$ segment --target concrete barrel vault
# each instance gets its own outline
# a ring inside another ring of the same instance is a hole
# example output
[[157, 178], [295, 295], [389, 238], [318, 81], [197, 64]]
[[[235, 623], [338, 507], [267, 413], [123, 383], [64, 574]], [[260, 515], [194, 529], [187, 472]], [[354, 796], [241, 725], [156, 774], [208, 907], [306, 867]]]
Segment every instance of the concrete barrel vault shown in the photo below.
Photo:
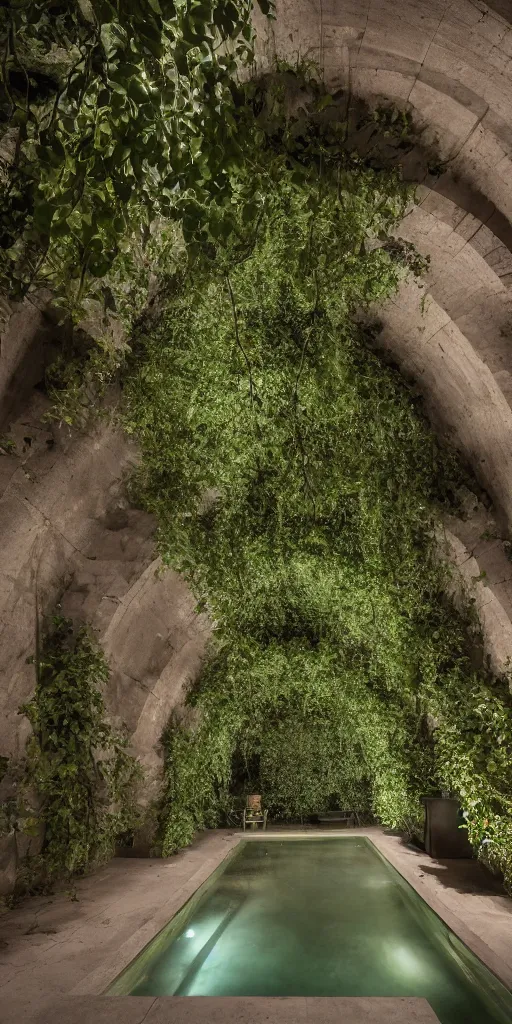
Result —
[[[492, 504], [470, 498], [465, 520], [449, 519], [442, 547], [454, 567], [459, 589], [475, 599], [480, 615], [487, 652], [494, 671], [507, 672], [512, 650], [512, 566], [508, 541], [512, 516], [512, 101], [512, 0], [484, 3], [479, 0], [406, 0], [398, 5], [390, 0], [277, 0], [275, 21], [269, 23], [256, 15], [258, 70], [271, 71], [277, 58], [315, 60], [351, 129], [356, 119], [351, 114], [362, 100], [370, 109], [391, 104], [410, 113], [419, 142], [394, 157], [402, 165], [404, 177], [417, 185], [417, 200], [396, 232], [431, 258], [430, 270], [421, 289], [413, 282], [405, 283], [396, 297], [376, 312], [381, 325], [379, 346], [421, 390], [429, 416], [438, 431], [456, 445]], [[368, 137], [355, 129], [349, 138], [364, 154]]]
[[[418, 184], [416, 200], [397, 232], [431, 257], [430, 270], [421, 288], [409, 281], [379, 314], [381, 348], [421, 390], [434, 427], [454, 442], [473, 471], [481, 489], [479, 497], [468, 494], [466, 517], [448, 520], [439, 546], [456, 570], [454, 587], [475, 597], [490, 663], [496, 672], [506, 672], [512, 651], [512, 565], [509, 544], [512, 502], [512, 0], [401, 0], [277, 0], [276, 19], [269, 23], [256, 13], [258, 66], [264, 71], [272, 68], [275, 57], [311, 56], [320, 66], [328, 86], [344, 106], [394, 104], [410, 112], [421, 143], [394, 157], [403, 163], [405, 177]], [[33, 692], [34, 674], [26, 659], [34, 650], [35, 596], [43, 613], [60, 601], [65, 614], [94, 624], [113, 670], [105, 701], [114, 720], [128, 728], [133, 748], [148, 768], [147, 800], [156, 793], [162, 763], [159, 737], [171, 711], [198, 670], [210, 630], [206, 618], [195, 614], [195, 601], [183, 582], [172, 572], [161, 575], [155, 553], [153, 520], [125, 502], [124, 479], [137, 454], [118, 430], [103, 422], [84, 434], [49, 427], [41, 418], [48, 403], [39, 387], [53, 332], [43, 313], [32, 305], [15, 311], [0, 349], [0, 430], [17, 439], [17, 456], [0, 449], [0, 755], [21, 756], [29, 727], [17, 708]], [[19, 851], [3, 851], [9, 879]], [[354, 130], [354, 143], [364, 149], [365, 137]]]

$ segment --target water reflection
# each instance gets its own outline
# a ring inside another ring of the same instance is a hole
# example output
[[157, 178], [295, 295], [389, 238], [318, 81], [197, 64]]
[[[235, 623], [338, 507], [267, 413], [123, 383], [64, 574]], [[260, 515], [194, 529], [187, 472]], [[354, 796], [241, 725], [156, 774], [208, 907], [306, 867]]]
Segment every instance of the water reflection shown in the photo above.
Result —
[[149, 946], [144, 955], [144, 976], [134, 967], [126, 975], [123, 991], [141, 995], [282, 996], [422, 996], [428, 999], [442, 1024], [509, 1024], [512, 1019], [512, 996], [434, 914], [407, 883], [376, 853], [371, 844], [353, 836], [315, 840], [271, 840], [245, 843], [169, 943], [156, 941], [154, 957]]

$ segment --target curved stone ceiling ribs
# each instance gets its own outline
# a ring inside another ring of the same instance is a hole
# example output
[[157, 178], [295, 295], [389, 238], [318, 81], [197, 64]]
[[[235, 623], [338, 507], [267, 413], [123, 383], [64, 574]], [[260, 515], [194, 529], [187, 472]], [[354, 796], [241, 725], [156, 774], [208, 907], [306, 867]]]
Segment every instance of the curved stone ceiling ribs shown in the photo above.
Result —
[[[259, 68], [271, 71], [276, 58], [310, 58], [320, 66], [327, 85], [347, 116], [353, 145], [365, 152], [365, 133], [354, 129], [354, 111], [360, 98], [371, 107], [389, 103], [410, 113], [420, 142], [396, 156], [405, 178], [418, 184], [417, 201], [397, 232], [431, 257], [431, 268], [421, 289], [409, 281], [378, 315], [382, 325], [379, 343], [422, 391], [432, 421], [459, 449], [494, 503], [499, 526], [490, 512], [479, 504], [467, 521], [450, 519], [444, 551], [454, 564], [464, 567], [457, 586], [474, 599], [481, 615], [487, 651], [495, 672], [507, 671], [512, 650], [512, 570], [507, 543], [501, 543], [512, 522], [512, 78], [512, 2], [503, 0], [490, 5], [476, 0], [320, 0], [277, 0], [276, 21], [269, 26], [257, 17]], [[468, 575], [469, 565], [480, 570]]]

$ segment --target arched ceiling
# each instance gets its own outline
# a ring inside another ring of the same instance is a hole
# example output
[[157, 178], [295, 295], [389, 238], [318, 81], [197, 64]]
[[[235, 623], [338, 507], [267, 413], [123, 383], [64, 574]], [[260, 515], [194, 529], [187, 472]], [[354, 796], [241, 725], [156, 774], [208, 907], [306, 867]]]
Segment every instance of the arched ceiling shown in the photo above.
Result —
[[[512, 90], [512, 2], [505, 0], [489, 5], [478, 0], [348, 0], [276, 0], [276, 21], [269, 23], [257, 16], [259, 69], [271, 70], [277, 56], [294, 62], [301, 57], [315, 61], [349, 126], [351, 145], [365, 153], [373, 143], [366, 128], [357, 127], [362, 102], [372, 108], [390, 104], [411, 114], [417, 142], [387, 158], [400, 162], [405, 178], [418, 185], [416, 202], [396, 232], [432, 259], [422, 288], [408, 281], [378, 315], [381, 325], [379, 345], [418, 386], [435, 427], [456, 445], [494, 505], [492, 509], [480, 505], [463, 521], [451, 521], [448, 549], [454, 562], [465, 567], [465, 582], [480, 609], [493, 667], [504, 671], [512, 654], [512, 569], [507, 542], [512, 521]], [[479, 572], [468, 574], [470, 564]], [[380, 154], [386, 160], [386, 144]]]
[[[398, 231], [432, 259], [423, 288], [408, 282], [378, 315], [382, 325], [379, 344], [405, 373], [417, 382], [435, 426], [457, 444], [495, 508], [468, 495], [468, 517], [447, 522], [441, 545], [461, 573], [454, 589], [463, 587], [475, 597], [494, 669], [503, 671], [512, 652], [512, 565], [505, 542], [512, 518], [512, 29], [512, 0], [495, 0], [492, 6], [473, 0], [288, 0], [277, 0], [276, 20], [269, 24], [257, 16], [259, 67], [271, 68], [275, 57], [309, 56], [318, 62], [349, 119], [360, 98], [372, 106], [389, 102], [410, 111], [421, 135], [419, 143], [403, 155], [404, 175], [419, 184], [417, 199]], [[47, 401], [35, 385], [40, 381], [53, 325], [32, 305], [16, 312], [0, 349], [1, 430], [10, 429], [19, 442], [17, 455], [0, 456], [0, 644], [1, 656], [0, 753], [20, 755], [28, 726], [16, 711], [34, 686], [33, 670], [25, 661], [33, 653], [36, 591], [42, 612], [61, 598], [64, 612], [94, 622], [111, 661], [112, 677], [107, 699], [111, 713], [128, 724], [134, 746], [155, 779], [160, 765], [159, 737], [167, 716], [200, 664], [209, 627], [204, 618], [195, 615], [193, 598], [176, 575], [158, 576], [151, 519], [125, 506], [122, 478], [136, 455], [115, 429], [104, 425], [83, 436], [49, 428], [40, 421]], [[364, 148], [364, 133], [358, 136], [354, 121], [354, 143]]]
[[271, 67], [276, 55], [288, 57], [306, 56], [319, 62], [330, 90], [342, 90], [352, 103], [360, 96], [372, 106], [390, 102], [410, 112], [422, 141], [402, 159], [405, 176], [421, 185], [418, 206], [411, 211], [398, 232], [433, 258], [426, 299], [420, 304], [416, 287], [407, 285], [383, 314], [383, 343], [421, 384], [434, 417], [455, 439], [509, 523], [512, 513], [512, 417], [512, 376], [512, 225], [512, 26], [479, 0], [408, 0], [398, 5], [388, 0], [277, 0], [276, 21], [268, 27], [258, 18], [260, 67]]

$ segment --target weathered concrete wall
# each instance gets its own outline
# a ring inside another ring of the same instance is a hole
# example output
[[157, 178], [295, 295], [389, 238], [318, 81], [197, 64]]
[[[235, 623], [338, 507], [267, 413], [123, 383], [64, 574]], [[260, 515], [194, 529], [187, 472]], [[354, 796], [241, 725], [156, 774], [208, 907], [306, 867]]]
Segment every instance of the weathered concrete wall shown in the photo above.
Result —
[[[26, 662], [35, 649], [36, 599], [40, 618], [53, 611], [58, 600], [64, 615], [93, 624], [111, 666], [111, 677], [104, 696], [112, 721], [128, 730], [132, 751], [147, 769], [142, 799], [148, 804], [157, 794], [161, 779], [162, 757], [160, 738], [173, 707], [181, 702], [188, 684], [198, 672], [210, 628], [204, 615], [196, 615], [194, 598], [176, 572], [159, 573], [154, 537], [155, 524], [151, 516], [130, 507], [125, 496], [125, 478], [136, 460], [135, 450], [119, 430], [102, 421], [85, 434], [44, 423], [48, 401], [36, 387], [26, 399], [27, 377], [18, 370], [27, 366], [29, 384], [37, 384], [44, 361], [44, 324], [30, 305], [26, 313], [18, 313], [1, 341], [0, 366], [10, 409], [22, 404], [22, 413], [4, 423], [17, 443], [17, 454], [0, 454], [0, 755], [21, 758], [30, 729], [27, 719], [17, 713], [21, 703], [31, 697], [35, 683], [34, 667]], [[0, 877], [3, 861], [5, 888], [12, 882], [17, 857], [27, 851], [25, 839], [14, 836], [0, 844]], [[19, 379], [18, 391], [12, 383], [13, 373]]]

